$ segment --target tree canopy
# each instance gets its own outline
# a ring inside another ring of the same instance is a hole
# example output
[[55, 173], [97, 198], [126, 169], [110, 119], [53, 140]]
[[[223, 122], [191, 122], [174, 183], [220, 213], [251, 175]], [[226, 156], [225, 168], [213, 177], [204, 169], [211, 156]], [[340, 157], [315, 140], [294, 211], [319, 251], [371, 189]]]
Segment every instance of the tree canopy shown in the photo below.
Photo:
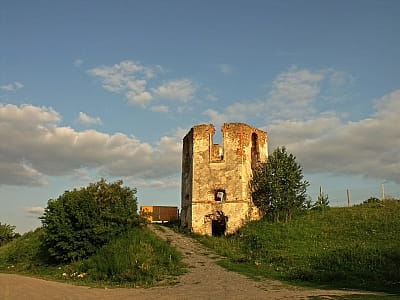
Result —
[[300, 165], [296, 162], [296, 157], [291, 154], [287, 153], [285, 147], [278, 148], [268, 158], [267, 162], [261, 164], [253, 170], [253, 176], [250, 183], [253, 201], [267, 217], [271, 217], [276, 221], [283, 219], [287, 222], [295, 212], [305, 207], [307, 199], [306, 189], [309, 184], [306, 180], [303, 180], [302, 169]]
[[47, 246], [49, 254], [55, 261], [60, 262], [70, 261], [85, 258], [91, 255], [99, 248], [116, 236], [124, 232], [133, 227], [140, 225], [141, 220], [137, 212], [137, 206], [136, 189], [122, 186], [122, 180], [112, 183], [107, 183], [103, 178], [101, 180], [86, 187], [65, 192], [55, 200], [51, 198], [48, 202], [44, 215], [41, 219], [46, 232], [44, 244]]
[[2, 224], [0, 221], [0, 246], [1, 246], [7, 243], [20, 236], [20, 234], [15, 232], [15, 226], [7, 224]]

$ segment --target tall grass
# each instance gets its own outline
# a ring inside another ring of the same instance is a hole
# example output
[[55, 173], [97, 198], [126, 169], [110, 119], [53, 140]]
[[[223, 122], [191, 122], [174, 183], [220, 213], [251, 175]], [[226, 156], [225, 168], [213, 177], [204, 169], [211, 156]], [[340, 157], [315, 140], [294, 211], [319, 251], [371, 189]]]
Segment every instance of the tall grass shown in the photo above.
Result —
[[148, 286], [182, 273], [183, 269], [181, 261], [181, 254], [146, 228], [135, 228], [123, 234], [101, 248], [92, 256], [84, 260], [75, 261], [69, 264], [61, 264], [57, 265], [49, 264], [47, 251], [43, 247], [44, 230], [40, 228], [32, 232], [26, 233], [21, 237], [5, 245], [0, 248], [0, 272], [13, 272], [59, 280], [70, 281], [83, 284], [96, 285], [103, 285]]
[[116, 282], [133, 282], [137, 285], [147, 285], [151, 284], [155, 281], [160, 281], [164, 279], [166, 275], [179, 275], [182, 271], [180, 263], [181, 255], [166, 243], [158, 238], [154, 233], [147, 229], [133, 229], [100, 249], [95, 255], [82, 262], [80, 271], [87, 273], [92, 280], [96, 280]]
[[0, 247], [0, 270], [13, 270], [22, 271], [34, 269], [36, 265], [37, 266], [46, 264], [47, 255], [46, 250], [42, 246], [42, 241], [44, 233], [43, 228], [39, 228], [34, 231], [29, 232], [18, 238]]
[[197, 237], [201, 242], [214, 249], [220, 254], [228, 258], [221, 263], [230, 268], [252, 275], [259, 275], [284, 280], [333, 285], [333, 286], [379, 290], [400, 291], [400, 201], [390, 200], [384, 202], [365, 204], [349, 208], [334, 208], [318, 211], [311, 211], [295, 218], [287, 224], [281, 223], [273, 223], [263, 220], [249, 223], [236, 234], [225, 237]]

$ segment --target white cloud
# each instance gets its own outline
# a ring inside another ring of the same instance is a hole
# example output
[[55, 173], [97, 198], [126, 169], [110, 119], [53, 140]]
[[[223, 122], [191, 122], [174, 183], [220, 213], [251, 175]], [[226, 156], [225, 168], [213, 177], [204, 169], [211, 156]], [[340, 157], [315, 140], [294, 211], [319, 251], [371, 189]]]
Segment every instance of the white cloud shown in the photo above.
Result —
[[157, 106], [153, 106], [149, 108], [154, 112], [165, 113], [166, 113], [170, 110], [169, 109], [167, 106], [163, 105], [159, 105]]
[[0, 158], [0, 185], [17, 185], [38, 186], [42, 186], [48, 183], [43, 174], [34, 169], [26, 163], [22, 161], [15, 160], [7, 161], [7, 155], [1, 153]]
[[103, 84], [103, 88], [112, 92], [124, 92], [130, 103], [141, 105], [145, 105], [153, 97], [146, 91], [147, 81], [155, 76], [156, 72], [160, 70], [157, 68], [153, 68], [142, 65], [140, 62], [130, 61], [126, 60], [112, 66], [103, 66], [91, 69], [87, 72], [93, 76], [101, 79]]
[[145, 107], [147, 103], [149, 103], [153, 98], [153, 96], [148, 92], [143, 90], [137, 91], [130, 91], [126, 93], [126, 97], [127, 97], [129, 103], [132, 104], [140, 106]]
[[35, 206], [31, 207], [24, 207], [24, 211], [30, 213], [28, 214], [39, 215], [43, 215], [44, 212], [44, 208], [39, 206]]
[[127, 60], [111, 66], [104, 66], [98, 67], [88, 70], [89, 74], [101, 80], [103, 88], [111, 92], [118, 93], [123, 93], [130, 104], [143, 107], [144, 108], [148, 107], [151, 102], [158, 102], [164, 100], [177, 100], [181, 102], [187, 102], [193, 98], [197, 88], [193, 81], [189, 79], [182, 79], [166, 80], [160, 85], [155, 79], [156, 75], [164, 73], [163, 67], [157, 65], [152, 67], [142, 65], [140, 62], [131, 61]]
[[243, 122], [247, 120], [251, 115], [253, 118], [262, 116], [265, 112], [266, 103], [261, 101], [256, 101], [248, 103], [243, 103], [237, 102], [227, 107], [222, 113], [212, 109], [207, 109], [202, 113], [210, 118], [210, 122], [217, 126], [221, 126], [223, 123], [231, 121], [232, 122]]
[[168, 81], [153, 90], [153, 92], [156, 96], [160, 98], [167, 99], [177, 100], [185, 102], [193, 98], [196, 88], [194, 84], [191, 80], [187, 79], [180, 79]]
[[42, 185], [46, 183], [45, 176], [52, 176], [71, 175], [81, 168], [94, 169], [105, 175], [122, 177], [127, 176], [140, 179], [158, 179], [179, 173], [181, 156], [181, 136], [162, 137], [157, 144], [153, 146], [141, 141], [134, 137], [120, 133], [108, 134], [93, 130], [77, 131], [69, 127], [63, 127], [58, 125], [60, 118], [59, 114], [50, 108], [37, 107], [30, 105], [17, 106], [0, 104], [0, 139], [8, 143], [0, 143], [0, 183], [8, 185]]
[[203, 114], [208, 115], [213, 123], [217, 123], [221, 120], [230, 121], [245, 121], [250, 118], [264, 118], [267, 122], [272, 122], [276, 120], [303, 120], [316, 115], [315, 104], [318, 98], [325, 99], [333, 102], [341, 97], [330, 91], [327, 95], [321, 95], [321, 84], [328, 85], [328, 88], [334, 86], [336, 89], [341, 86], [346, 85], [352, 76], [344, 72], [333, 69], [323, 69], [314, 71], [309, 69], [292, 67], [287, 71], [280, 73], [272, 83], [271, 88], [265, 99], [261, 99], [245, 102], [236, 102], [226, 107], [224, 111], [220, 112], [210, 109], [203, 112]]
[[265, 100], [256, 100], [248, 102], [237, 102], [227, 107], [222, 111], [209, 109], [202, 113], [207, 115], [213, 123], [219, 126], [225, 122], [233, 121], [264, 120], [266, 125], [263, 129], [269, 132], [269, 139], [270, 151], [279, 146], [285, 145], [289, 151], [296, 155], [307, 173], [322, 173], [360, 175], [388, 180], [400, 183], [400, 128], [397, 124], [400, 113], [400, 90], [395, 91], [376, 100], [374, 113], [358, 121], [346, 121], [344, 116], [334, 111], [327, 111], [317, 112], [317, 101], [341, 101], [341, 96], [336, 92], [342, 88], [346, 90], [355, 78], [348, 73], [332, 69], [326, 69], [313, 71], [305, 69], [292, 68], [287, 71], [279, 74], [272, 84], [271, 89]]
[[229, 74], [233, 73], [234, 69], [232, 65], [226, 64], [221, 64], [217, 65], [217, 66], [220, 72], [221, 72], [225, 74]]
[[175, 178], [166, 177], [166, 178], [155, 180], [133, 180], [132, 186], [133, 185], [137, 187], [145, 187], [164, 188], [176, 188], [180, 187], [180, 178], [175, 177]]
[[298, 118], [306, 114], [313, 113], [314, 111], [311, 105], [320, 91], [319, 83], [324, 79], [324, 75], [320, 71], [315, 72], [305, 69], [292, 68], [289, 71], [279, 74], [272, 84], [272, 88], [268, 96], [267, 101], [268, 109], [272, 112], [274, 117], [279, 117], [284, 116], [289, 119]]
[[314, 173], [325, 173], [340, 174], [363, 175], [367, 177], [379, 178], [400, 183], [400, 135], [400, 127], [396, 126], [400, 112], [400, 89], [380, 98], [376, 103], [377, 111], [370, 117], [353, 122], [346, 122], [334, 115], [322, 116], [318, 118], [298, 122], [285, 121], [277, 122], [266, 128], [270, 132], [271, 149], [285, 144], [289, 151], [295, 154], [304, 167], [305, 172]]
[[81, 112], [79, 112], [78, 122], [85, 125], [102, 125], [102, 122], [100, 118], [98, 117], [95, 118], [91, 117], [85, 113]]
[[15, 91], [24, 87], [25, 86], [21, 83], [16, 81], [12, 83], [6, 85], [0, 86], [0, 90], [2, 90], [10, 92]]
[[76, 59], [73, 64], [74, 64], [75, 67], [80, 67], [82, 65], [84, 61], [81, 59]]
[[206, 95], [206, 99], [211, 101], [214, 102], [218, 101], [218, 97], [210, 93]]

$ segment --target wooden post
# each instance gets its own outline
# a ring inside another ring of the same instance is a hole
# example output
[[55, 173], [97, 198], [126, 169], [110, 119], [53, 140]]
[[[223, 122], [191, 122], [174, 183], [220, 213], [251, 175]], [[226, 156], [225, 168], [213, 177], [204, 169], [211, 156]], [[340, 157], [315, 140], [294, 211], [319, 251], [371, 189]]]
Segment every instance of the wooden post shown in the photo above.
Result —
[[385, 198], [384, 187], [384, 184], [382, 184], [382, 189], [381, 187], [382, 191], [382, 202]]
[[350, 206], [350, 194], [349, 189], [346, 190], [347, 194], [347, 202], [349, 208]]

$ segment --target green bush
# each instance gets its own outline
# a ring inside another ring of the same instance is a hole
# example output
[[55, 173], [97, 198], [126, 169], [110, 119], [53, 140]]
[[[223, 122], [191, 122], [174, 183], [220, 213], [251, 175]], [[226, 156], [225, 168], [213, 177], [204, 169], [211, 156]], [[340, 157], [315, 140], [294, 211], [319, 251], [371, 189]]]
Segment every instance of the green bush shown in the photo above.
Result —
[[322, 193], [318, 196], [318, 198], [316, 202], [312, 208], [315, 209], [323, 210], [327, 208], [329, 208], [329, 204], [328, 195], [323, 193]]
[[183, 272], [183, 266], [181, 262], [181, 254], [145, 227], [132, 229], [113, 239], [103, 246], [91, 257], [73, 262], [54, 265], [47, 262], [48, 253], [42, 243], [46, 232], [43, 228], [39, 228], [32, 232], [27, 233], [0, 248], [0, 272], [14, 272], [52, 279], [71, 281], [93, 285], [112, 285], [116, 284], [130, 286], [144, 285], [149, 286], [159, 281], [168, 279]]
[[95, 280], [118, 282], [133, 282], [139, 285], [147, 285], [163, 279], [165, 275], [177, 275], [181, 273], [181, 268], [180, 264], [181, 256], [179, 253], [149, 230], [144, 229], [132, 229], [103, 247], [94, 255], [81, 263], [80, 272], [87, 273], [90, 279]]
[[89, 186], [78, 190], [67, 191], [56, 200], [49, 199], [42, 221], [45, 232], [44, 243], [48, 250], [50, 257], [57, 262], [67, 262], [88, 257], [96, 252], [96, 250], [120, 234], [136, 226], [140, 226], [141, 220], [137, 212], [137, 205], [136, 190], [121, 186], [123, 181], [118, 181], [114, 183], [107, 183], [103, 178], [99, 182], [90, 184]]
[[309, 183], [303, 179], [302, 170], [301, 166], [296, 161], [296, 157], [291, 154], [287, 153], [285, 147], [275, 149], [271, 156], [269, 156], [267, 161], [253, 170], [253, 176], [250, 184], [252, 192], [252, 197], [253, 201], [266, 216], [278, 222], [282, 220], [288, 222], [295, 213], [307, 207], [307, 200], [306, 189]]
[[19, 234], [15, 232], [15, 228], [17, 227], [7, 224], [1, 224], [1, 221], [0, 223], [0, 246], [1, 246], [7, 243], [20, 236]]
[[381, 200], [375, 197], [371, 197], [366, 200], [362, 202], [364, 203], [362, 204], [375, 203], [379, 203]]
[[33, 267], [33, 266], [43, 264], [46, 260], [48, 254], [46, 250], [42, 245], [44, 234], [43, 228], [39, 228], [34, 231], [28, 232], [24, 234], [20, 237], [5, 245], [0, 248], [0, 267], [5, 268], [9, 267], [11, 265], [15, 265], [17, 269], [25, 269]]

